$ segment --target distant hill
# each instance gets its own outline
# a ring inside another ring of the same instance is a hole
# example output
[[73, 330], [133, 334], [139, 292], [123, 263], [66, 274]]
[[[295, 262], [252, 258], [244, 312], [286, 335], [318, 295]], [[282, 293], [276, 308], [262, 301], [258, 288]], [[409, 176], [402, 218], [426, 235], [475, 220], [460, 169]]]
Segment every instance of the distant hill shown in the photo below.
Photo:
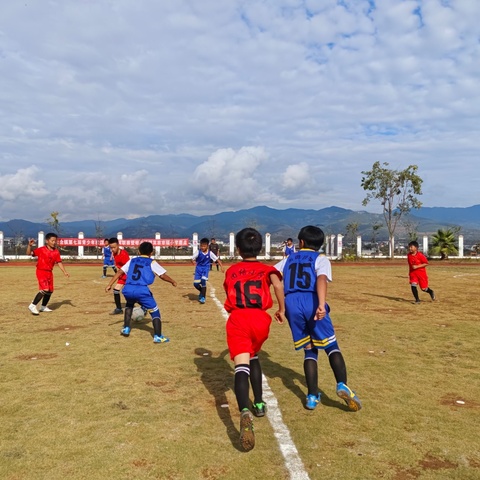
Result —
[[[255, 227], [262, 233], [271, 233], [273, 243], [289, 237], [295, 238], [300, 228], [308, 224], [320, 226], [328, 234], [345, 234], [347, 225], [353, 223], [359, 224], [358, 234], [371, 238], [374, 224], [384, 224], [383, 215], [360, 211], [355, 211], [333, 206], [318, 210], [291, 209], [279, 210], [263, 206], [259, 206], [250, 209], [200, 216], [187, 214], [171, 215], [154, 215], [128, 220], [123, 218], [107, 221], [86, 220], [60, 223], [62, 236], [77, 236], [80, 231], [84, 232], [85, 236], [101, 238], [115, 236], [121, 231], [125, 238], [152, 238], [156, 232], [160, 232], [163, 238], [182, 237], [191, 237], [195, 231], [200, 236], [215, 237], [221, 240], [227, 240], [230, 232], [235, 232], [247, 226]], [[409, 215], [410, 222], [414, 224], [419, 235], [432, 233], [441, 228], [459, 226], [465, 238], [466, 243], [477, 243], [480, 239], [480, 204], [466, 208], [423, 207]], [[48, 224], [31, 222], [19, 219], [0, 223], [0, 229], [6, 237], [22, 236], [27, 237], [36, 237], [39, 231], [47, 232], [52, 230]], [[377, 240], [387, 239], [386, 227], [378, 231]], [[405, 232], [401, 225], [398, 230], [399, 237]]]

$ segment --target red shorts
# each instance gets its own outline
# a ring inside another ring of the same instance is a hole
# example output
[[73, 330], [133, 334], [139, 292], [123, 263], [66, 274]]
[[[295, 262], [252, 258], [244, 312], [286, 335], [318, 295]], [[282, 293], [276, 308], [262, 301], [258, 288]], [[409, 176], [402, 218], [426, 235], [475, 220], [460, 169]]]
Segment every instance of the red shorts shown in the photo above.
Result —
[[53, 292], [54, 290], [53, 271], [41, 270], [36, 270], [36, 274], [38, 282], [39, 288], [39, 290], [48, 291], [49, 291]]
[[272, 319], [268, 313], [259, 309], [240, 309], [232, 311], [226, 324], [227, 342], [231, 359], [242, 353], [250, 353], [251, 357], [255, 356], [261, 349], [264, 342], [267, 340]]
[[418, 270], [410, 272], [409, 274], [410, 284], [413, 285], [419, 285], [422, 290], [428, 288], [428, 277], [426, 273], [425, 268], [422, 272], [422, 270], [418, 271]]

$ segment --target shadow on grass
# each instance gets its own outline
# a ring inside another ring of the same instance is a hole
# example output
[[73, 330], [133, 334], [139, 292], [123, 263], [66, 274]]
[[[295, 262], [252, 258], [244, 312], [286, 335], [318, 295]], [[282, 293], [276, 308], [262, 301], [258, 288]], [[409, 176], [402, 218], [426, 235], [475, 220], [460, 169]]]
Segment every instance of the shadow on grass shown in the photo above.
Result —
[[183, 298], [187, 298], [189, 300], [198, 302], [199, 297], [198, 294], [193, 293], [189, 293], [184, 295], [183, 294]]
[[[262, 370], [267, 378], [280, 378], [286, 388], [292, 392], [300, 401], [302, 408], [305, 408], [305, 402], [307, 390], [306, 383], [304, 375], [271, 360], [269, 354], [265, 351], [261, 351], [259, 354], [259, 358], [262, 366]], [[343, 403], [330, 398], [320, 387], [319, 390], [321, 394], [321, 404], [327, 407], [331, 407], [350, 412], [349, 408]], [[326, 376], [331, 375], [333, 378], [333, 373], [328, 365], [326, 373]], [[324, 373], [320, 371], [321, 368], [319, 364], [319, 377]], [[302, 385], [303, 389], [298, 386], [298, 383]], [[298, 360], [303, 362], [303, 358]]]
[[212, 351], [200, 347], [195, 349], [195, 354], [198, 356], [193, 360], [196, 366], [201, 375], [201, 380], [210, 394], [213, 396], [217, 413], [219, 417], [225, 426], [227, 434], [233, 447], [239, 451], [243, 452], [239, 444], [239, 431], [235, 426], [231, 417], [230, 408], [225, 408], [221, 406], [228, 404], [226, 393], [230, 389], [233, 384], [233, 380], [234, 372], [229, 361], [227, 360], [229, 352], [227, 348], [216, 357], [212, 356]]
[[383, 295], [374, 294], [368, 293], [364, 293], [364, 295], [369, 296], [377, 297], [380, 298], [384, 298], [388, 300], [397, 302], [406, 303], [412, 303], [412, 301], [411, 299], [407, 299], [400, 297], [395, 297]]
[[75, 307], [77, 306], [73, 304], [71, 300], [67, 299], [64, 300], [55, 302], [50, 302], [48, 305], [49, 308], [54, 309], [58, 309], [63, 306], [66, 305], [73, 306], [71, 307]]

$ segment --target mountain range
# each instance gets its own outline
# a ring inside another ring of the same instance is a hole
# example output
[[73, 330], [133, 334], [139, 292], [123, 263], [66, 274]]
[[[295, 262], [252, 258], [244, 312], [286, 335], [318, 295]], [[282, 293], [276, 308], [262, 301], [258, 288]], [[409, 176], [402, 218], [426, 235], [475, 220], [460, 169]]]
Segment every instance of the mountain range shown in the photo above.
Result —
[[[333, 206], [319, 210], [293, 209], [278, 210], [264, 206], [259, 206], [250, 209], [199, 216], [187, 214], [169, 215], [154, 215], [132, 219], [120, 218], [106, 221], [90, 220], [60, 222], [59, 230], [62, 237], [76, 237], [80, 231], [87, 237], [101, 238], [115, 236], [119, 231], [123, 233], [124, 238], [153, 238], [156, 232], [160, 232], [163, 238], [190, 238], [195, 231], [201, 237], [215, 237], [219, 240], [228, 240], [229, 232], [235, 232], [247, 226], [255, 227], [262, 233], [271, 233], [272, 242], [284, 241], [287, 237], [295, 238], [300, 228], [305, 225], [318, 225], [328, 234], [347, 234], [347, 225], [358, 224], [357, 233], [370, 240], [373, 233], [373, 225], [383, 224], [376, 235], [377, 241], [386, 240], [388, 236], [382, 215], [363, 211], [355, 211]], [[465, 208], [445, 207], [424, 207], [413, 211], [407, 216], [410, 228], [401, 223], [396, 230], [400, 238], [413, 228], [420, 235], [433, 233], [442, 228], [460, 227], [460, 232], [464, 235], [466, 243], [478, 243], [480, 239], [480, 204]], [[0, 222], [0, 229], [6, 237], [36, 237], [39, 231], [52, 231], [52, 227], [46, 221], [37, 223], [19, 219], [15, 219], [5, 222]]]

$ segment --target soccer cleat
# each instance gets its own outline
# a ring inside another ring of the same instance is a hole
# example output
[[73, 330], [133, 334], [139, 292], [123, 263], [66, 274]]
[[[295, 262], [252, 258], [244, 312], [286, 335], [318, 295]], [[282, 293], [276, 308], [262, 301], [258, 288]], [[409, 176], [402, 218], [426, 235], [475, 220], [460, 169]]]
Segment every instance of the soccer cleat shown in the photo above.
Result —
[[103, 279], [108, 277], [106, 275], [102, 275], [101, 279], [102, 278]]
[[201, 304], [205, 304], [206, 300], [205, 297], [201, 296], [199, 297], [199, 301]]
[[337, 384], [337, 395], [345, 401], [348, 407], [352, 411], [359, 411], [362, 407], [361, 403], [355, 392], [350, 389], [345, 383], [341, 382]]
[[124, 337], [128, 337], [130, 335], [131, 329], [130, 327], [126, 326], [122, 328], [121, 335], [126, 336]]
[[262, 417], [265, 415], [267, 408], [267, 407], [266, 403], [262, 401], [263, 402], [254, 403], [252, 404], [253, 414], [257, 417]]
[[434, 301], [436, 300], [436, 297], [434, 291], [432, 290], [430, 294], [430, 296], [433, 302]]
[[245, 451], [249, 451], [253, 449], [255, 445], [255, 440], [253, 422], [253, 417], [251, 413], [248, 409], [244, 409], [241, 413], [240, 424], [240, 443]]
[[37, 310], [36, 305], [32, 304], [30, 304], [28, 308], [29, 308], [29, 309], [33, 315], [39, 315], [39, 311]]
[[417, 300], [412, 303], [414, 304], [419, 304], [422, 302], [419, 300]]
[[307, 395], [306, 400], [305, 407], [310, 410], [314, 410], [320, 401], [320, 395], [321, 397], [320, 391], [317, 395], [309, 394]]
[[110, 315], [115, 315], [122, 314], [123, 312], [123, 310], [121, 309], [115, 308], [114, 311], [111, 312]]
[[44, 305], [40, 306], [39, 311], [42, 312], [51, 312], [54, 310], [52, 310], [46, 306], [42, 306]]
[[161, 336], [155, 335], [154, 334], [153, 341], [155, 343], [166, 343], [170, 341], [169, 338], [166, 337], [162, 335]]

